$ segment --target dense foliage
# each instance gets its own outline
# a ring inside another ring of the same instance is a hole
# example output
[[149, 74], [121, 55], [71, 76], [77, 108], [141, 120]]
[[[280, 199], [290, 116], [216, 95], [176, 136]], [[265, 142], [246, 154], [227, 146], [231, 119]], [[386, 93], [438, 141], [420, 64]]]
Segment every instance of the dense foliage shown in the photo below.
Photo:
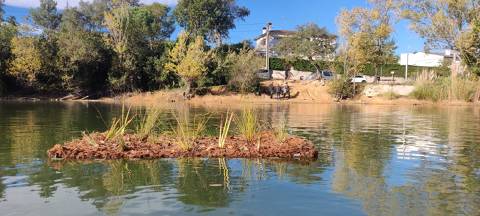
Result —
[[[234, 62], [226, 58], [233, 53], [238, 54], [242, 48], [249, 45], [244, 43], [232, 45], [223, 45], [212, 48], [208, 46], [205, 40], [215, 42], [228, 37], [228, 31], [235, 27], [234, 23], [235, 19], [242, 19], [249, 14], [248, 9], [236, 5], [235, 0], [187, 1], [180, 1], [175, 11], [166, 5], [155, 3], [146, 5], [140, 4], [138, 0], [103, 0], [81, 1], [78, 7], [72, 7], [59, 11], [55, 0], [40, 0], [40, 7], [32, 9], [28, 18], [31, 25], [18, 24], [12, 18], [0, 23], [0, 93], [43, 93], [59, 95], [70, 93], [93, 96], [135, 91], [146, 91], [184, 86], [191, 88], [198, 86], [225, 85], [229, 83]], [[175, 20], [188, 31], [180, 35], [176, 42], [170, 41], [170, 37], [175, 29]], [[203, 14], [205, 7], [214, 8], [218, 13]], [[0, 18], [3, 13], [1, 0], [0, 5]]]
[[350, 10], [342, 10], [337, 18], [337, 23], [339, 27], [339, 32], [342, 38], [342, 47], [340, 55], [343, 60], [348, 67], [347, 71], [352, 74], [363, 73], [366, 71], [366, 67], [370, 64], [375, 66], [375, 68], [379, 68], [378, 66], [394, 62], [394, 51], [396, 48], [394, 40], [392, 38], [393, 28], [392, 24], [395, 5], [392, 0], [368, 0], [372, 3], [371, 8], [354, 8]]
[[235, 0], [180, 0], [177, 5], [174, 12], [177, 21], [181, 27], [182, 27], [194, 37], [201, 36], [210, 41], [208, 42], [214, 42], [218, 45], [221, 45], [223, 39], [228, 38], [229, 34], [229, 30], [235, 28], [235, 19], [242, 19], [250, 14], [249, 10], [247, 8], [238, 6], [235, 4]]
[[[303, 64], [306, 66], [312, 66], [316, 68], [316, 72], [320, 70], [315, 60], [329, 61], [334, 59], [336, 47], [336, 36], [328, 32], [325, 28], [321, 28], [315, 24], [311, 23], [304, 25], [298, 26], [295, 33], [290, 37], [283, 38], [277, 43], [273, 49], [276, 53], [282, 56], [287, 60], [287, 64], [291, 64], [293, 62], [300, 62], [304, 59], [310, 60], [310, 64]], [[305, 66], [300, 68], [295, 68], [298, 70], [304, 70]]]
[[[253, 91], [257, 86], [255, 72], [262, 66], [262, 61], [252, 50], [250, 43], [222, 44], [238, 20], [242, 20], [251, 13], [247, 8], [237, 5], [235, 0], [179, 0], [175, 10], [164, 4], [141, 4], [139, 0], [102, 0], [80, 1], [79, 6], [58, 10], [56, 0], [40, 0], [40, 7], [32, 9], [26, 23], [19, 24], [13, 17], [4, 17], [3, 4], [5, 0], [0, 0], [0, 94], [22, 94], [39, 93], [62, 95], [73, 93], [79, 96], [97, 96], [136, 91], [150, 91], [169, 88], [187, 87], [187, 93], [195, 93], [194, 89], [222, 85], [239, 92]], [[357, 74], [389, 76], [391, 71], [395, 71], [395, 76], [403, 76], [404, 67], [395, 63], [398, 59], [394, 56], [395, 44], [393, 36], [395, 21], [401, 18], [408, 20], [415, 31], [425, 38], [428, 46], [434, 48], [449, 48], [457, 50], [467, 71], [480, 75], [480, 22], [478, 1], [468, 0], [405, 0], [369, 0], [368, 7], [340, 11], [337, 21], [340, 38], [315, 24], [300, 25], [291, 36], [282, 38], [272, 49], [281, 58], [271, 58], [270, 68], [276, 70], [318, 71], [329, 70], [347, 77]], [[409, 77], [428, 74], [431, 69], [409, 66]], [[175, 29], [175, 22], [186, 31], [173, 41], [169, 38]], [[446, 66], [436, 69], [435, 77], [448, 77], [451, 70]], [[475, 76], [465, 76], [468, 80]]]

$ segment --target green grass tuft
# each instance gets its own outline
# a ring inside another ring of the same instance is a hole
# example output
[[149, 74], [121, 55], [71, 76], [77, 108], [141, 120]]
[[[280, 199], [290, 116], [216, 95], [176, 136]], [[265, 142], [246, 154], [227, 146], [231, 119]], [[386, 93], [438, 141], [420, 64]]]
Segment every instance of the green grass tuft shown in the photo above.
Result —
[[147, 138], [148, 137], [153, 133], [156, 126], [160, 119], [161, 111], [162, 110], [156, 109], [149, 109], [143, 116], [140, 120], [137, 126], [136, 131], [137, 135], [138, 135], [143, 138]]
[[193, 148], [194, 143], [204, 132], [206, 128], [206, 125], [209, 119], [206, 115], [196, 115], [193, 117], [193, 121], [191, 121], [189, 116], [185, 111], [180, 118], [176, 113], [174, 115], [177, 125], [172, 128], [172, 133], [175, 137], [176, 141], [180, 148], [187, 151]]
[[244, 108], [240, 116], [236, 121], [237, 125], [237, 129], [240, 135], [242, 135], [248, 142], [252, 142], [255, 141], [256, 136], [259, 131], [259, 122], [256, 114], [253, 109], [249, 108]]
[[130, 108], [126, 109], [125, 106], [122, 106], [121, 116], [118, 118], [116, 117], [112, 119], [112, 122], [105, 134], [106, 140], [112, 140], [123, 136], [125, 133], [129, 125], [131, 124], [135, 117], [135, 115], [131, 114], [131, 110]]

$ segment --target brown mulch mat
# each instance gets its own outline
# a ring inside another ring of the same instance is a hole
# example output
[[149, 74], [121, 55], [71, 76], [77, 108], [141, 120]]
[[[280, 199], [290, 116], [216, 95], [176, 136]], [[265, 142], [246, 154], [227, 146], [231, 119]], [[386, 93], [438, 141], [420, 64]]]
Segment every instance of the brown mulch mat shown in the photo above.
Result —
[[173, 137], [163, 136], [153, 139], [143, 139], [135, 135], [128, 134], [123, 137], [123, 141], [107, 141], [104, 134], [100, 133], [94, 133], [72, 141], [68, 142], [63, 145], [57, 144], [47, 151], [49, 157], [53, 159], [72, 159], [79, 160], [102, 159], [143, 159], [166, 158], [193, 157], [224, 158], [271, 158], [294, 159], [312, 160], [318, 158], [318, 152], [312, 142], [300, 137], [292, 136], [288, 137], [282, 142], [278, 142], [272, 132], [262, 132], [260, 135], [260, 146], [258, 142], [252, 143], [247, 142], [243, 137], [233, 136], [227, 138], [224, 148], [218, 148], [218, 138], [214, 137], [206, 137], [195, 140], [193, 147], [189, 150], [183, 150], [177, 146]]

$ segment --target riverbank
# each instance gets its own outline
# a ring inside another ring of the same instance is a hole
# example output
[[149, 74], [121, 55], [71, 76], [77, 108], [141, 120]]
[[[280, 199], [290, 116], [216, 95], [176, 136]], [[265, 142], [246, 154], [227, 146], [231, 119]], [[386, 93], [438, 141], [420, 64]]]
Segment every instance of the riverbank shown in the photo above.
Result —
[[[478, 105], [478, 103], [467, 102], [463, 101], [440, 101], [418, 100], [408, 96], [388, 95], [381, 95], [370, 97], [363, 95], [353, 99], [338, 101], [328, 92], [328, 86], [318, 81], [289, 81], [288, 83], [291, 89], [292, 98], [288, 99], [272, 99], [269, 95], [241, 94], [228, 92], [224, 92], [213, 94], [208, 93], [202, 96], [196, 96], [188, 101], [183, 98], [183, 89], [166, 90], [151, 92], [128, 93], [113, 97], [104, 97], [97, 99], [93, 99], [82, 97], [73, 98], [69, 95], [57, 96], [45, 95], [19, 96], [13, 96], [0, 98], [0, 101], [62, 101], [81, 101], [94, 102], [117, 103], [124, 103], [135, 106], [162, 106], [180, 104], [186, 104], [209, 107], [216, 106], [243, 106], [246, 104], [301, 104], [305, 103], [312, 104], [354, 104], [377, 105], [406, 105], [451, 106], [467, 106]], [[274, 85], [284, 83], [281, 81], [273, 81]], [[264, 86], [270, 85], [271, 81], [263, 82]]]
[[[292, 98], [288, 99], [273, 99], [268, 95], [264, 95], [227, 93], [219, 95], [208, 94], [203, 96], [197, 96], [189, 100], [183, 99], [183, 91], [179, 89], [175, 90], [138, 93], [132, 93], [117, 97], [111, 98], [101, 98], [100, 101], [116, 103], [126, 103], [131, 105], [154, 106], [164, 106], [170, 104], [175, 104], [184, 103], [196, 106], [211, 107], [241, 107], [247, 104], [255, 105], [270, 104], [348, 104], [381, 105], [410, 105], [417, 106], [421, 105], [426, 106], [466, 106], [479, 105], [475, 103], [462, 101], [440, 101], [418, 100], [407, 96], [389, 95], [385, 94], [372, 97], [368, 97], [363, 95], [353, 99], [338, 101], [328, 92], [328, 86], [316, 81], [297, 81], [288, 83], [291, 89]], [[268, 82], [262, 85], [268, 85]]]

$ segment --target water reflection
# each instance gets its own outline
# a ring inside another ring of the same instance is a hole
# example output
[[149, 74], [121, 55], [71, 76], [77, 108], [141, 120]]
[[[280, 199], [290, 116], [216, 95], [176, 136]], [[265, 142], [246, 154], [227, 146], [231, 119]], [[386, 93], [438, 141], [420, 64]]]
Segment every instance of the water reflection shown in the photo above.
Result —
[[[85, 209], [72, 214], [80, 215], [171, 214], [193, 215], [200, 213], [211, 215], [222, 215], [235, 213], [248, 215], [273, 214], [424, 215], [479, 215], [480, 187], [480, 109], [471, 107], [435, 108], [431, 107], [350, 106], [294, 104], [288, 105], [260, 105], [257, 109], [263, 123], [275, 125], [282, 121], [286, 122], [291, 133], [306, 137], [315, 143], [320, 152], [318, 160], [312, 163], [292, 161], [233, 159], [180, 159], [176, 160], [67, 162], [47, 161], [45, 151], [52, 145], [79, 136], [82, 130], [103, 130], [106, 121], [118, 112], [119, 106], [77, 103], [7, 103], [0, 105], [0, 211], [15, 215], [31, 215], [52, 213], [50, 209], [56, 209], [56, 214], [70, 213], [70, 209]], [[214, 115], [225, 109], [191, 108], [192, 113], [212, 113], [212, 125], [219, 119]], [[341, 208], [323, 208], [326, 206], [338, 206]]]

